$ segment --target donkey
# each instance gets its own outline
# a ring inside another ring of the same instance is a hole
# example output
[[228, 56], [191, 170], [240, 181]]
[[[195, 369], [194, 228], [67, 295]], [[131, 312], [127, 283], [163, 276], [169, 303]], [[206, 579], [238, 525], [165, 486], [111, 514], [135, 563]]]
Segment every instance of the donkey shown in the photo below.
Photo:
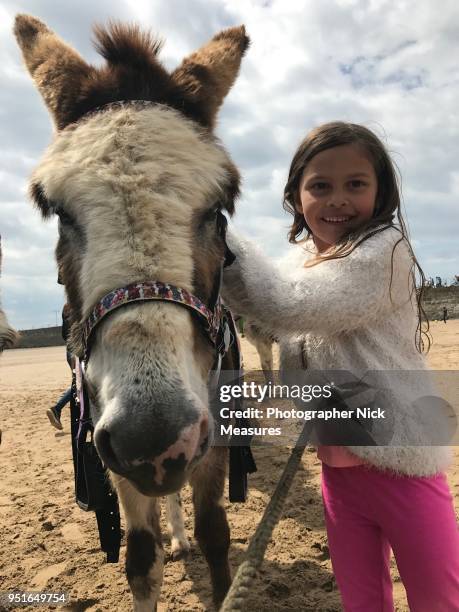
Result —
[[[27, 67], [55, 122], [56, 135], [30, 180], [30, 195], [45, 218], [58, 215], [59, 237], [55, 254], [72, 313], [70, 347], [77, 356], [84, 357], [85, 322], [102, 297], [113, 290], [151, 281], [169, 283], [209, 307], [218, 297], [222, 262], [227, 252], [221, 210], [232, 214], [239, 191], [239, 172], [213, 133], [217, 112], [236, 78], [249, 41], [243, 26], [223, 30], [169, 74], [157, 59], [161, 44], [135, 26], [115, 23], [95, 29], [96, 47], [107, 63], [101, 68], [90, 66], [42, 22], [31, 16], [17, 15], [14, 31]], [[176, 493], [188, 479], [193, 489], [196, 538], [208, 563], [216, 607], [223, 600], [231, 581], [228, 559], [229, 529], [222, 501], [228, 449], [212, 445], [213, 420], [207, 382], [215, 359], [215, 349], [191, 310], [167, 302], [135, 301], [103, 318], [93, 332], [85, 373], [96, 448], [109, 472], [125, 512], [127, 538], [126, 571], [136, 611], [154, 610], [160, 593], [164, 559], [159, 522], [159, 496]], [[222, 367], [232, 368], [228, 355]]]
[[246, 320], [244, 326], [244, 333], [247, 339], [256, 349], [259, 356], [261, 367], [263, 371], [266, 383], [274, 383], [273, 374], [273, 344], [278, 340], [270, 333], [263, 330], [252, 320]]
[[241, 336], [246, 338], [255, 348], [259, 357], [261, 367], [263, 371], [265, 380], [267, 384], [274, 382], [273, 375], [273, 345], [277, 340], [272, 333], [262, 329], [254, 320], [248, 319], [242, 315], [235, 315], [235, 320], [237, 323]]
[[[0, 354], [4, 349], [12, 347], [16, 343], [18, 338], [18, 334], [9, 324], [6, 316], [4, 312], [1, 307], [1, 302], [0, 305]], [[1, 247], [1, 237], [0, 239], [0, 273], [1, 271], [2, 254]]]

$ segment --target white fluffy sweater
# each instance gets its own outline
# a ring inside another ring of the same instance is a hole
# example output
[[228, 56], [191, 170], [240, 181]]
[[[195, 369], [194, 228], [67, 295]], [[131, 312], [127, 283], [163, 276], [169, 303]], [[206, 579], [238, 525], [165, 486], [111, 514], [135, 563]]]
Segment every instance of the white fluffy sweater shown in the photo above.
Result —
[[[227, 233], [228, 246], [236, 256], [236, 262], [224, 272], [223, 298], [232, 309], [256, 320], [258, 324], [279, 338], [281, 370], [299, 370], [306, 367], [313, 370], [347, 370], [360, 377], [369, 370], [380, 371], [384, 385], [389, 389], [397, 382], [397, 397], [392, 426], [394, 433], [389, 446], [348, 446], [349, 450], [367, 462], [379, 468], [414, 476], [430, 476], [444, 470], [451, 463], [451, 449], [447, 446], [426, 446], [426, 431], [430, 432], [435, 420], [434, 415], [416, 409], [413, 399], [434, 394], [424, 358], [416, 350], [417, 311], [410, 272], [413, 263], [409, 249], [397, 228], [389, 227], [367, 239], [345, 258], [322, 262], [310, 268], [304, 268], [304, 262], [317, 254], [312, 240], [293, 247], [287, 257], [277, 266], [252, 243], [238, 236], [231, 228]], [[425, 371], [425, 376], [407, 375], [406, 371]], [[391, 376], [386, 370], [396, 371]], [[418, 388], [421, 378], [423, 389]]]

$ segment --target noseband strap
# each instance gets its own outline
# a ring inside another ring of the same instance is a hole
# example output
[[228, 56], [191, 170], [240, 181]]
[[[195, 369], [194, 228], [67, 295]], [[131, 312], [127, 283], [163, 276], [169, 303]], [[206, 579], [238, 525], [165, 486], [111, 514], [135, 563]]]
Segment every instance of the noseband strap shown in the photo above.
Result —
[[92, 310], [85, 322], [83, 334], [83, 339], [86, 357], [88, 357], [90, 337], [95, 327], [109, 314], [120, 307], [130, 304], [149, 301], [156, 301], [173, 302], [192, 310], [204, 323], [207, 334], [212, 343], [216, 345], [222, 321], [222, 306], [220, 298], [217, 299], [213, 310], [209, 309], [201, 300], [186, 290], [167, 283], [163, 283], [159, 281], [146, 281], [128, 285], [114, 290], [102, 297]]

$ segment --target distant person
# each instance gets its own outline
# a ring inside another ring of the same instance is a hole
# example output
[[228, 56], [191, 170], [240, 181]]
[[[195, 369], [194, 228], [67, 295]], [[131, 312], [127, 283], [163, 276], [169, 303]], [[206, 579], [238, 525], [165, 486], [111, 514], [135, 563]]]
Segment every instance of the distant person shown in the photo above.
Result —
[[[60, 430], [64, 429], [61, 422], [61, 413], [66, 404], [70, 402], [72, 393], [72, 389], [70, 386], [61, 396], [56, 404], [52, 408], [47, 409], [46, 413], [50, 422], [56, 429]], [[65, 304], [62, 311], [62, 336], [66, 344], [66, 354], [67, 362], [72, 372], [74, 368], [74, 357], [68, 349], [67, 343], [70, 331], [70, 309], [67, 303]]]
[[50, 422], [56, 429], [61, 430], [64, 428], [61, 422], [61, 414], [63, 409], [65, 405], [69, 403], [71, 399], [72, 389], [70, 386], [61, 396], [56, 404], [51, 408], [47, 409], [46, 413]]
[[443, 307], [443, 320], [445, 324], [446, 324], [446, 323], [448, 316], [447, 308], [445, 307]]

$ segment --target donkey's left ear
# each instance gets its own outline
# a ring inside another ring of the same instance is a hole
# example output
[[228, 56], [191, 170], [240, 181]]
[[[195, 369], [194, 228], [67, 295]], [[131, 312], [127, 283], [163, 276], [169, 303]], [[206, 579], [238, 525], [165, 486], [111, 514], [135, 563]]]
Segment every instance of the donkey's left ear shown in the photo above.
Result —
[[250, 43], [244, 25], [227, 29], [219, 33], [208, 43], [185, 59], [179, 67], [173, 72], [171, 76], [176, 85], [180, 87], [189, 98], [203, 109], [207, 124], [213, 128], [218, 110], [234, 82], [238, 74], [242, 58]]
[[15, 19], [14, 32], [26, 65], [52, 116], [58, 129], [62, 129], [72, 120], [71, 111], [80, 92], [82, 83], [86, 80], [94, 69], [83, 60], [80, 55], [55, 35], [44, 23], [32, 16], [20, 14]]

